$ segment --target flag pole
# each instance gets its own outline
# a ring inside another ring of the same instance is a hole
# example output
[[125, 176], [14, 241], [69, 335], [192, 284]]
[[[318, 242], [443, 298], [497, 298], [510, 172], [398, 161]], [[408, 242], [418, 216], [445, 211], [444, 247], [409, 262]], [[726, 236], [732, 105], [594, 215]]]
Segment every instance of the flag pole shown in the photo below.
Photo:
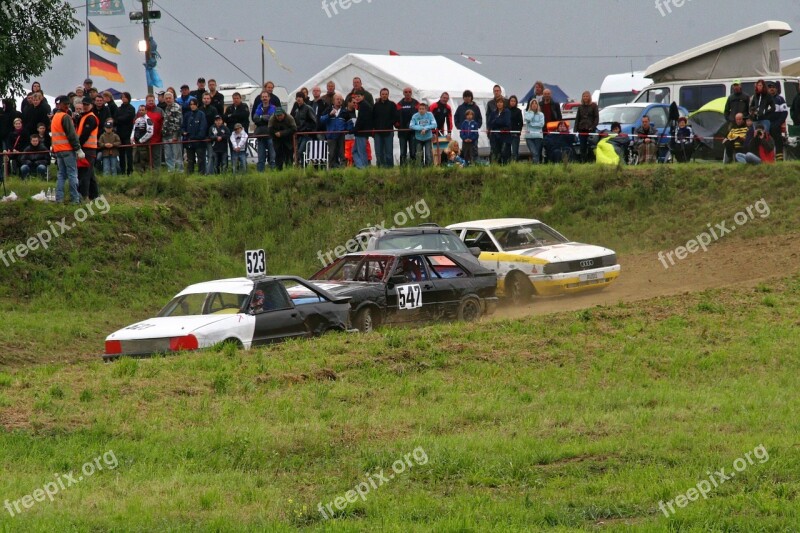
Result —
[[260, 43], [261, 51], [261, 63], [262, 65], [261, 82], [262, 87], [264, 86], [265, 82], [265, 64], [264, 37], [262, 34]]
[[86, 32], [86, 77], [89, 78], [90, 72], [89, 46], [89, 18], [88, 20], [89, 12], [89, 2], [87, 1], [85, 8], [85, 18], [86, 24], [85, 22]]

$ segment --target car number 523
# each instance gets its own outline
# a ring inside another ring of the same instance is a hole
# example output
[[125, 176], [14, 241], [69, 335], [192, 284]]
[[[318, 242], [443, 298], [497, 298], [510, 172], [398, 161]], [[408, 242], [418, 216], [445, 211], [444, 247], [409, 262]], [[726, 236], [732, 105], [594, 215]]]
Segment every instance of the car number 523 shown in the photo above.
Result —
[[261, 250], [248, 250], [245, 252], [247, 276], [252, 277], [264, 275], [266, 272], [266, 256], [264, 250], [260, 249]]
[[420, 286], [416, 284], [410, 284], [408, 285], [398, 285], [396, 288], [398, 299], [398, 309], [414, 309], [422, 306], [422, 292]]

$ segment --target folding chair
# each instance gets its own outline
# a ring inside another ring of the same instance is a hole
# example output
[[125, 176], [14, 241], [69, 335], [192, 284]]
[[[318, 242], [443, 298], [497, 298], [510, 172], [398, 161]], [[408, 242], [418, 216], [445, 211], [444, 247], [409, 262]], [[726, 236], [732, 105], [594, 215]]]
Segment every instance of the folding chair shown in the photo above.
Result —
[[310, 164], [317, 167], [325, 166], [326, 170], [328, 167], [328, 145], [326, 141], [318, 140], [311, 140], [306, 143], [305, 151], [303, 154], [303, 167], [306, 167]]

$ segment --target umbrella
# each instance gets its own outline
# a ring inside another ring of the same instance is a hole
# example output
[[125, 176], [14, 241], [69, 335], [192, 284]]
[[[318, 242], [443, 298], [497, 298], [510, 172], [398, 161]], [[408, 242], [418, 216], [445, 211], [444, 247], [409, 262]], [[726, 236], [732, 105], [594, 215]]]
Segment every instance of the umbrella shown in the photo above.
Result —
[[722, 152], [722, 147], [721, 138], [727, 134], [728, 124], [723, 112], [728, 97], [721, 97], [706, 104], [689, 115], [688, 122], [695, 134], [701, 138], [701, 142], [716, 156], [721, 158]]

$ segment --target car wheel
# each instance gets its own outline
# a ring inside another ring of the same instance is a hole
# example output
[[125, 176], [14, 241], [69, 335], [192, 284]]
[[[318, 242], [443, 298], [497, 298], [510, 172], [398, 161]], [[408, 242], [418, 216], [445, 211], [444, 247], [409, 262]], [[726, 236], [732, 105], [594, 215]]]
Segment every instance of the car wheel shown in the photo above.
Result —
[[519, 273], [515, 273], [510, 276], [506, 285], [508, 296], [513, 305], [524, 305], [529, 302], [532, 294], [532, 288], [530, 280], [521, 274]]
[[354, 323], [356, 329], [363, 333], [369, 333], [373, 331], [376, 324], [374, 323], [373, 310], [371, 307], [363, 307], [357, 314]]
[[458, 319], [467, 322], [473, 322], [478, 320], [482, 314], [481, 304], [477, 297], [471, 296], [465, 298], [460, 302], [458, 310]]

